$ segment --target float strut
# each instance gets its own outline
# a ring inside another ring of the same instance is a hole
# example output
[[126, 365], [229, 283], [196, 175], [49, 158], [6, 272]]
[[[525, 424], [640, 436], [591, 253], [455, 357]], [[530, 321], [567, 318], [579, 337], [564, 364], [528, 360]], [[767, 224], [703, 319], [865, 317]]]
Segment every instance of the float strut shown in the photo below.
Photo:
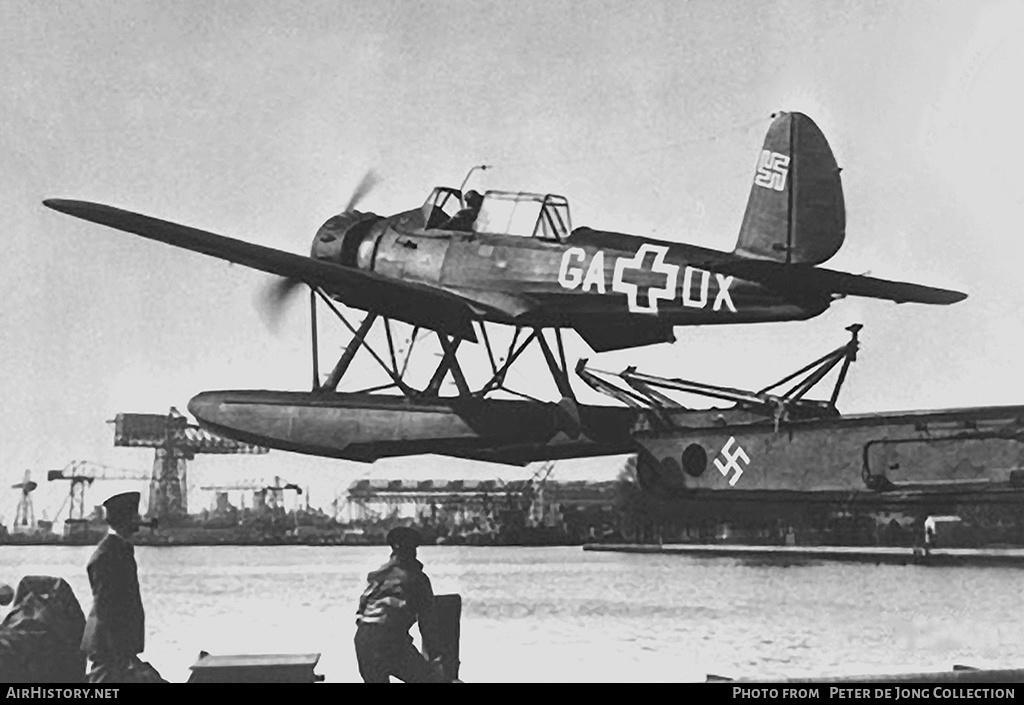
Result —
[[329, 391], [336, 391], [338, 384], [350, 365], [354, 357], [376, 319], [377, 315], [371, 313], [366, 316], [346, 348], [327, 380], [323, 384], [322, 389]]

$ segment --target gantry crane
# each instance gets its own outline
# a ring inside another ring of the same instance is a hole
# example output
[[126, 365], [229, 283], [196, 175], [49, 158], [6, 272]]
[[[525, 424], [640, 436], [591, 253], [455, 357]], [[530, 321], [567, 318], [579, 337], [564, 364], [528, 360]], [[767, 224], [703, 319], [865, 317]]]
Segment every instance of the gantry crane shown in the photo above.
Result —
[[163, 522], [184, 517], [187, 513], [187, 462], [199, 454], [265, 454], [269, 449], [235, 441], [218, 436], [188, 422], [187, 418], [172, 407], [168, 415], [152, 414], [118, 414], [112, 422], [115, 426], [114, 446], [147, 447], [156, 449], [150, 488], [148, 516]]
[[67, 522], [86, 522], [85, 488], [97, 480], [131, 480], [144, 481], [150, 479], [149, 474], [141, 471], [124, 470], [86, 461], [73, 461], [61, 470], [52, 470], [48, 472], [48, 481], [66, 480], [70, 482], [70, 489], [65, 501], [58, 510], [56, 516], [60, 515], [65, 506], [69, 505]]
[[21, 490], [20, 496], [12, 529], [12, 533], [33, 533], [36, 529], [31, 493], [37, 488], [37, 483], [31, 480], [31, 472], [26, 469], [23, 481], [12, 485], [12, 488]]
[[535, 471], [522, 490], [524, 498], [527, 502], [530, 524], [539, 525], [543, 523], [548, 511], [548, 507], [545, 501], [545, 489], [546, 483], [554, 468], [554, 463], [549, 461]]

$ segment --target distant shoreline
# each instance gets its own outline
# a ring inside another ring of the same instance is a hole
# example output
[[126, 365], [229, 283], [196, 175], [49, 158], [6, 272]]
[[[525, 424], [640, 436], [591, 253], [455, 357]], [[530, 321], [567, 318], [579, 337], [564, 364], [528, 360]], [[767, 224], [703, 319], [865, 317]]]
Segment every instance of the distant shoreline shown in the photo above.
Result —
[[[373, 539], [349, 540], [331, 538], [322, 540], [303, 538], [293, 538], [241, 540], [219, 540], [211, 538], [206, 540], [185, 539], [133, 540], [133, 544], [137, 547], [179, 548], [184, 547], [238, 547], [242, 546], [269, 547], [291, 546], [300, 547], [343, 547], [366, 546], [382, 547], [387, 545], [383, 538], [377, 540]], [[481, 541], [475, 542], [452, 541], [425, 545], [432, 546], [524, 547], [550, 546], [554, 547], [583, 546], [582, 542], [522, 542], [518, 543]], [[100, 541], [80, 541], [53, 539], [37, 539], [35, 540], [0, 541], [0, 549], [7, 546], [61, 546], [65, 547], [86, 546], [96, 546]]]

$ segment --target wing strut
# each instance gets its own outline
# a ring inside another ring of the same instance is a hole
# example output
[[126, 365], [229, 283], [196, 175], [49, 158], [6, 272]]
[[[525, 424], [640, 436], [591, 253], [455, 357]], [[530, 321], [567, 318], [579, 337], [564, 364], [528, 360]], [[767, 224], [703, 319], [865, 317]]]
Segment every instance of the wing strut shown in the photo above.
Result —
[[[775, 419], [777, 424], [790, 419], [835, 416], [840, 415], [835, 404], [851, 363], [856, 360], [856, 354], [859, 347], [858, 333], [863, 326], [856, 324], [846, 328], [851, 334], [851, 341], [769, 386], [757, 392], [707, 384], [676, 378], [669, 379], [639, 373], [632, 367], [616, 375], [612, 373], [586, 368], [586, 360], [581, 360], [577, 368], [578, 375], [595, 390], [636, 408], [649, 409], [664, 426], [673, 425], [671, 412], [675, 409], [685, 408], [658, 390], [662, 389], [693, 394], [736, 403], [738, 408], [764, 414]], [[817, 385], [840, 363], [843, 363], [828, 402], [804, 398], [806, 394]], [[784, 393], [773, 393], [774, 389], [794, 380], [799, 380]], [[625, 382], [627, 389], [598, 375], [617, 378]]]
[[[396, 389], [409, 398], [440, 398], [441, 387], [450, 374], [457, 388], [457, 398], [481, 399], [501, 391], [542, 405], [546, 402], [506, 386], [506, 377], [512, 366], [535, 341], [544, 356], [555, 384], [562, 398], [557, 404], [558, 428], [574, 438], [581, 432], [576, 396], [572, 388], [561, 330], [555, 329], [556, 352], [545, 336], [543, 329], [535, 328], [524, 337], [522, 327], [515, 327], [508, 348], [500, 363], [485, 322], [479, 320], [480, 338], [484, 342], [491, 371], [491, 377], [475, 389], [469, 383], [457, 356], [463, 337], [432, 330], [442, 349], [441, 358], [424, 388], [418, 389], [405, 378], [420, 327], [414, 327], [401, 367], [395, 345], [391, 319], [368, 312], [357, 326], [350, 322], [323, 290], [314, 287], [311, 304], [314, 392], [325, 394], [337, 393], [360, 348], [365, 348], [390, 379], [389, 383], [359, 390], [353, 393], [370, 393]], [[351, 338], [327, 378], [320, 383], [319, 368], [316, 298], [321, 299], [349, 331]], [[383, 320], [388, 351], [384, 356], [374, 350], [367, 339], [378, 319]]]
[[311, 329], [312, 371], [313, 379], [312, 388], [314, 392], [319, 390], [320, 386], [319, 371], [318, 338], [318, 330], [316, 312], [316, 291], [310, 288], [310, 303]]

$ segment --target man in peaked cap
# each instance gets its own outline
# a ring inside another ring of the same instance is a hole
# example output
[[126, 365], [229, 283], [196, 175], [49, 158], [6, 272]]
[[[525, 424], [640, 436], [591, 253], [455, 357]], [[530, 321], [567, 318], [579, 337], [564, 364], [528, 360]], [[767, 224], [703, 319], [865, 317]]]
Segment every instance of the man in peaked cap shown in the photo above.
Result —
[[[430, 581], [416, 557], [421, 536], [413, 529], [399, 526], [388, 533], [386, 542], [393, 548], [389, 561], [368, 575], [368, 586], [360, 598], [355, 639], [355, 647], [360, 674], [366, 683], [388, 683], [392, 675], [404, 682], [439, 682], [441, 678], [439, 662], [426, 660], [439, 655], [434, 617], [434, 597]], [[408, 630], [418, 621], [426, 658], [415, 647]]]
[[82, 642], [82, 649], [94, 665], [87, 678], [92, 683], [132, 682], [155, 679], [141, 675], [153, 671], [151, 666], [140, 662], [137, 655], [144, 651], [145, 633], [145, 620], [133, 547], [130, 539], [142, 524], [138, 512], [140, 492], [129, 492], [113, 496], [104, 502], [105, 516], [111, 531], [101, 541], [87, 564], [87, 570], [94, 601], [92, 609], [87, 619]]

